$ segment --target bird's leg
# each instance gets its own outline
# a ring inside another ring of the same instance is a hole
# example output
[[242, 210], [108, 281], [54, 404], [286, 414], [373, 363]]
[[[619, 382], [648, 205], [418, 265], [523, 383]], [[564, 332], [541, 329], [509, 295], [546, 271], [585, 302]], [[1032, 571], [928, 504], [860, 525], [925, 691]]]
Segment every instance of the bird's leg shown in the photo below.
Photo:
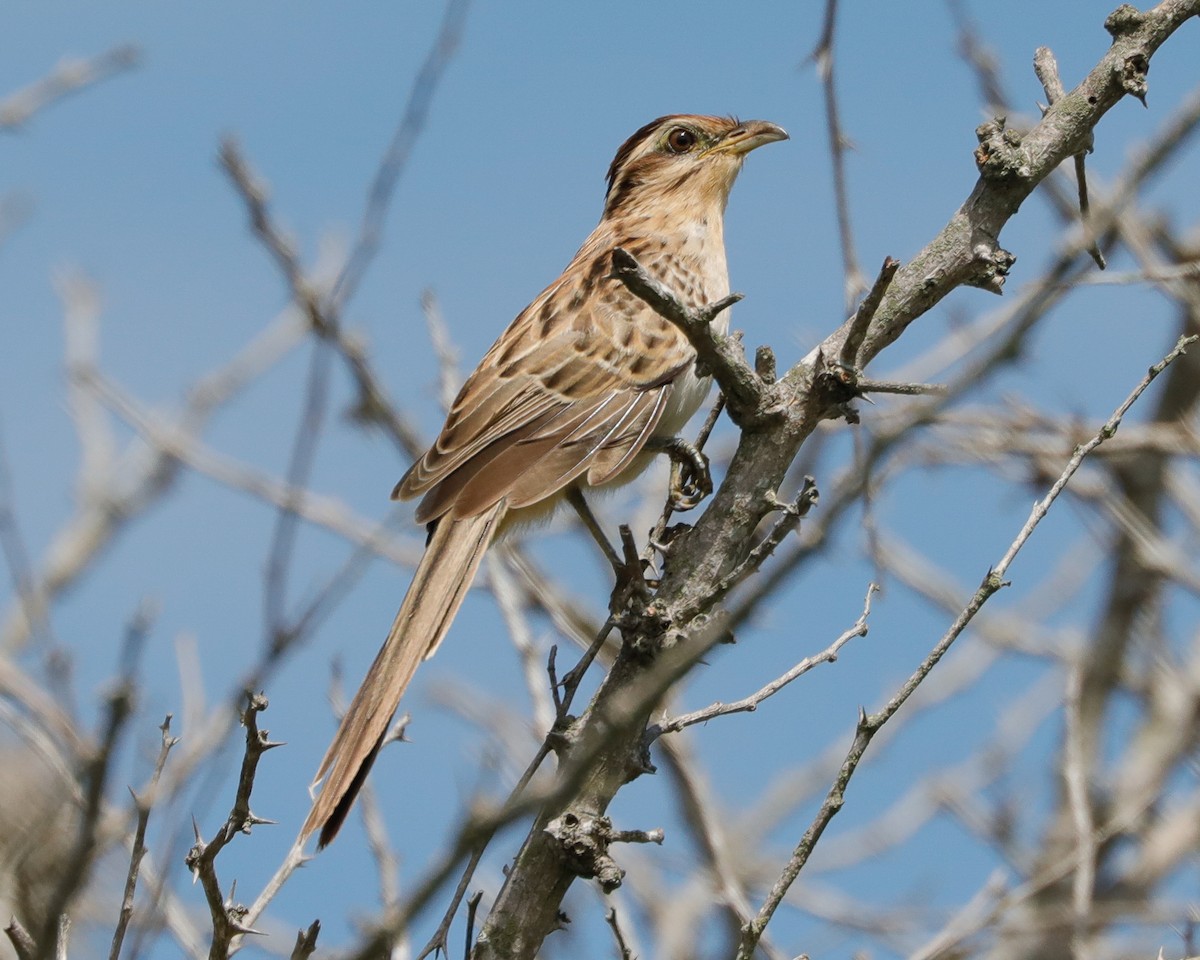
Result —
[[620, 575], [624, 567], [623, 561], [604, 533], [589, 506], [582, 492], [578, 486], [573, 486], [568, 489], [566, 496], [567, 501], [576, 512], [583, 525], [597, 544], [617, 574]]
[[672, 509], [681, 512], [693, 509], [714, 490], [707, 456], [694, 445], [680, 437], [650, 438], [647, 444], [648, 449], [663, 451], [671, 459], [670, 494]]

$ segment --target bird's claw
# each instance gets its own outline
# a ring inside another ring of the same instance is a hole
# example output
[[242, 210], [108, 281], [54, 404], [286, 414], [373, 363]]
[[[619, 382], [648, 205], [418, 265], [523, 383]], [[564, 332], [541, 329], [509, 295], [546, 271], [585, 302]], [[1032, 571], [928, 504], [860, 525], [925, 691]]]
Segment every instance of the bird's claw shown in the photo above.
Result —
[[671, 461], [671, 469], [669, 489], [670, 505], [674, 511], [683, 512], [693, 509], [714, 491], [708, 457], [694, 445], [679, 437], [673, 437], [653, 441], [654, 447], [667, 454]]

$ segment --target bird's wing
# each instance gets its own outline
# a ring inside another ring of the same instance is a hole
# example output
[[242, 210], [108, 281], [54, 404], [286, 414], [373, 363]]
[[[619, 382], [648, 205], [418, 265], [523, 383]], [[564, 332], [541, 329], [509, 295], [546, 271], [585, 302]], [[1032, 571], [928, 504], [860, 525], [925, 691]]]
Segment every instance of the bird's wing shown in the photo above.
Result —
[[623, 471], [645, 444], [664, 411], [675, 379], [693, 363], [693, 353], [684, 336], [615, 281], [580, 267], [534, 301], [500, 337], [462, 388], [434, 445], [404, 476], [394, 494], [402, 499], [425, 496], [416, 514], [420, 523], [448, 514], [458, 518], [475, 515], [505, 498], [510, 509], [531, 505], [557, 492], [585, 473], [590, 484], [604, 483]]

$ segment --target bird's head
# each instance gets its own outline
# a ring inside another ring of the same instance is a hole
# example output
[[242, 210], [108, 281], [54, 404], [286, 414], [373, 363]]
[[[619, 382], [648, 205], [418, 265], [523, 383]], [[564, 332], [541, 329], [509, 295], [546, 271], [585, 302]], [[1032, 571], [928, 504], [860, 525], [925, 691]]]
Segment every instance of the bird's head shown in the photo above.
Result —
[[735, 118], [694, 115], [673, 115], [659, 118], [639, 129], [619, 149], [609, 169], [604, 218], [657, 212], [665, 202], [700, 211], [715, 205], [722, 210], [747, 153], [764, 144], [788, 139], [788, 134], [776, 124], [759, 120], [742, 122]]

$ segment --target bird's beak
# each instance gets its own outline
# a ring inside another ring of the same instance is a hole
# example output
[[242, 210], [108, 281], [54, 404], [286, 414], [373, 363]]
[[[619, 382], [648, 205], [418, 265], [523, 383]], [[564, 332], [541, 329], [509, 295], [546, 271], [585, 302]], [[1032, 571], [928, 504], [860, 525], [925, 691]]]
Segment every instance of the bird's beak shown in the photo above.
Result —
[[787, 132], [779, 126], [768, 121], [756, 120], [742, 123], [722, 139], [712, 150], [732, 153], [736, 155], [743, 155], [765, 144], [789, 139]]

